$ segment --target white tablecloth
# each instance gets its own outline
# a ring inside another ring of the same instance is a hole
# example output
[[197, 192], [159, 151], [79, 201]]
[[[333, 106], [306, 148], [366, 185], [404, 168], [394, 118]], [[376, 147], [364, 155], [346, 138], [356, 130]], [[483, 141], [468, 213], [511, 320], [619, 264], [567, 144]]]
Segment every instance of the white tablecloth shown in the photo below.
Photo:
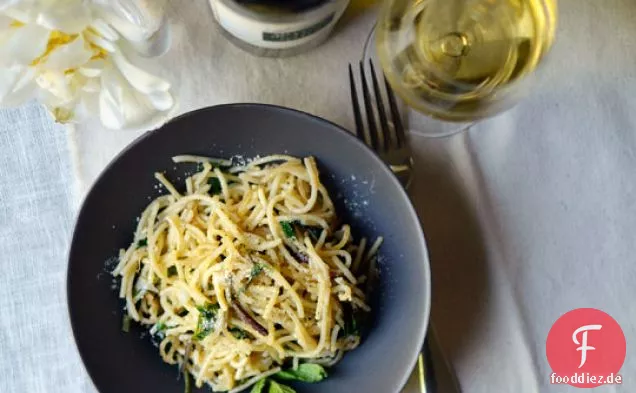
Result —
[[[543, 72], [542, 82], [518, 107], [454, 137], [439, 139], [413, 138], [418, 172], [414, 201], [422, 219], [431, 253], [433, 278], [433, 320], [466, 392], [574, 392], [574, 388], [549, 384], [550, 369], [545, 356], [545, 340], [552, 323], [564, 312], [580, 307], [596, 307], [610, 314], [621, 324], [627, 339], [627, 358], [622, 370], [624, 385], [599, 388], [601, 392], [636, 392], [636, 358], [630, 346], [636, 339], [636, 259], [635, 255], [636, 207], [636, 3], [632, 0], [561, 0], [557, 44]], [[65, 308], [65, 257], [73, 218], [83, 194], [110, 159], [139, 134], [107, 131], [90, 124], [67, 130], [53, 125], [35, 105], [0, 112], [0, 311], [0, 392], [90, 392], [95, 391], [80, 364], [68, 326]], [[181, 100], [180, 112], [219, 103], [245, 101], [284, 105], [317, 114], [351, 129], [352, 125], [345, 66], [359, 59], [374, 16], [368, 9], [353, 7], [326, 44], [302, 56], [283, 59], [258, 59], [232, 46], [213, 27], [207, 4], [202, 1], [175, 2], [170, 12], [174, 26], [174, 48], [160, 62], [159, 71], [173, 80]]]

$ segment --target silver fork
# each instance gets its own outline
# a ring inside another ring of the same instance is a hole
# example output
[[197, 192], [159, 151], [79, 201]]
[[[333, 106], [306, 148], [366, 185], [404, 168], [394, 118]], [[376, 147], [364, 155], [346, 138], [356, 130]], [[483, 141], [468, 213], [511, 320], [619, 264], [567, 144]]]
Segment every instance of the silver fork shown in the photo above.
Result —
[[[363, 121], [363, 114], [359, 104], [353, 68], [349, 64], [349, 73], [351, 98], [355, 123], [355, 135], [377, 152], [381, 159], [390, 166], [407, 191], [413, 178], [413, 162], [411, 150], [397, 106], [395, 96], [387, 81], [383, 78], [384, 91], [389, 104], [385, 105], [383, 96], [373, 63], [369, 59], [370, 76], [373, 93], [370, 91], [363, 62], [359, 62], [359, 70], [366, 125]], [[461, 390], [450, 364], [445, 357], [439, 345], [434, 328], [430, 323], [425, 342], [419, 357], [417, 367], [413, 371], [418, 377], [421, 393], [459, 393]]]

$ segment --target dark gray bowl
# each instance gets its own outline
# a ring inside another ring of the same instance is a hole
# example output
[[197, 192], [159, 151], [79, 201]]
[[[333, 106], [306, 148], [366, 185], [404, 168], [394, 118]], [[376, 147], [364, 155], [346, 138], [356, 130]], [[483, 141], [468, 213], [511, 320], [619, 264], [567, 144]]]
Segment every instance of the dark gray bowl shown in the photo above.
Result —
[[334, 198], [338, 211], [351, 224], [356, 235], [385, 236], [381, 250], [379, 293], [373, 301], [373, 321], [361, 345], [330, 370], [330, 377], [321, 383], [296, 385], [298, 393], [389, 393], [400, 392], [414, 366], [425, 336], [430, 306], [430, 283], [428, 255], [419, 220], [406, 194], [393, 174], [373, 152], [346, 131], [322, 119], [288, 109], [264, 105], [238, 104], [211, 107], [183, 115], [158, 130], [146, 133], [117, 156], [102, 173], [86, 197], [78, 217], [70, 249], [67, 286], [70, 317], [79, 352], [96, 387], [101, 393], [177, 393], [183, 391], [183, 382], [176, 380], [177, 368], [163, 363], [157, 350], [143, 334], [143, 329], [134, 325], [129, 334], [121, 331], [122, 307], [105, 264], [117, 256], [118, 249], [129, 245], [138, 216], [151, 198], [157, 195], [153, 173], [158, 170], [166, 171], [168, 178], [176, 179], [188, 169], [172, 163], [171, 157], [178, 154], [196, 154], [221, 157], [266, 155], [280, 152], [298, 156], [313, 155], [318, 161], [322, 180]]

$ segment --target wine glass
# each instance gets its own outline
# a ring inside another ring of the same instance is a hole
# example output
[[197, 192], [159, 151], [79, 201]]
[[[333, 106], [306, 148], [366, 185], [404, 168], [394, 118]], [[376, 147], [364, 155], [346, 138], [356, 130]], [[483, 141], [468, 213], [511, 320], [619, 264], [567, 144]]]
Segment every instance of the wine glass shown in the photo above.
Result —
[[529, 91], [528, 87], [536, 78], [536, 71], [553, 45], [557, 16], [557, 0], [386, 0], [381, 6], [377, 22], [365, 44], [364, 59], [379, 63], [381, 71], [401, 101], [400, 106], [412, 132], [424, 136], [448, 136], [464, 130], [476, 122], [503, 112], [516, 104]]

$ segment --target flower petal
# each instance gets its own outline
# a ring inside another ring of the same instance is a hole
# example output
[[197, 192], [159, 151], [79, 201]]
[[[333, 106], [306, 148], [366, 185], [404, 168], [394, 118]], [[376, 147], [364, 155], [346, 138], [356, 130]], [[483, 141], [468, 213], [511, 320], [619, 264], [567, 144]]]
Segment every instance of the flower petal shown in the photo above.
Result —
[[83, 37], [80, 34], [76, 39], [69, 43], [58, 47], [49, 54], [43, 66], [44, 67], [51, 70], [61, 71], [78, 68], [88, 62], [91, 58], [93, 54]]
[[34, 24], [30, 24], [17, 28], [4, 44], [0, 48], [0, 64], [5, 66], [22, 65], [28, 65], [43, 54], [46, 50], [50, 34], [48, 30], [40, 26]]
[[117, 51], [115, 44], [108, 40], [100, 36], [89, 31], [85, 31], [83, 34], [88, 41], [107, 51], [112, 53]]
[[[102, 76], [102, 89], [100, 93], [100, 117], [103, 124], [110, 128], [119, 129], [128, 129], [159, 124], [164, 121], [166, 116], [165, 112], [159, 111], [153, 107], [148, 97], [142, 94], [138, 91], [130, 87], [124, 77], [119, 70], [113, 67], [105, 70]], [[168, 100], [165, 96], [155, 98], [155, 104], [160, 104], [165, 106], [168, 102], [172, 108], [174, 103], [171, 97]]]
[[100, 119], [105, 126], [112, 129], [120, 129], [124, 127], [126, 123], [126, 117], [124, 111], [124, 95], [123, 88], [121, 84], [122, 80], [117, 70], [113, 68], [108, 68], [103, 71], [101, 82], [101, 90], [99, 94], [99, 99]]
[[73, 120], [76, 122], [83, 121], [92, 117], [99, 112], [99, 95], [94, 93], [85, 93], [87, 92], [81, 94], [73, 114], [75, 115]]
[[21, 0], [0, 0], [0, 11], [2, 11], [17, 4]]
[[168, 111], [174, 106], [175, 102], [173, 96], [168, 92], [157, 92], [147, 95], [148, 102], [155, 108], [160, 111]]
[[22, 23], [27, 24], [33, 22], [37, 18], [37, 14], [34, 9], [30, 9], [25, 7], [21, 8], [19, 2], [14, 2], [15, 7], [11, 7], [11, 6], [7, 8], [2, 10], [3, 14], [9, 17]]
[[0, 46], [5, 44], [10, 38], [17, 29], [13, 26], [14, 20], [10, 18], [0, 15]]
[[58, 1], [50, 2], [49, 7], [40, 10], [35, 22], [51, 30], [58, 30], [68, 34], [75, 34], [79, 33], [88, 27], [92, 20], [91, 11], [87, 2], [74, 0], [70, 1]]
[[96, 93], [100, 91], [101, 85], [100, 87], [100, 82], [98, 78], [87, 78], [85, 83], [84, 84], [81, 89], [85, 92]]
[[11, 18], [7, 16], [0, 14], [0, 31], [5, 31], [9, 29], [12, 25], [14, 22], [15, 21]]
[[111, 41], [115, 41], [119, 39], [119, 35], [116, 30], [115, 30], [107, 23], [101, 19], [97, 19], [92, 22], [91, 27], [98, 33], [107, 40]]
[[12, 67], [0, 70], [0, 105], [7, 106], [16, 106], [22, 104], [31, 98], [36, 87], [34, 80], [35, 73], [34, 69], [27, 67]]
[[99, 14], [104, 21], [105, 21], [122, 36], [127, 40], [137, 42], [148, 40], [151, 35], [144, 29], [135, 24], [120, 17], [110, 10], [109, 10], [104, 7], [100, 10]]
[[40, 88], [47, 91], [55, 97], [56, 97], [58, 106], [71, 101], [75, 98], [75, 90], [72, 86], [70, 78], [62, 71], [45, 70], [47, 71], [41, 71], [36, 78], [36, 82]]
[[170, 89], [170, 84], [166, 81], [155, 76], [131, 64], [120, 51], [113, 53], [113, 60], [123, 75], [134, 88], [145, 94], [148, 94], [161, 91], [166, 92]]
[[103, 59], [93, 59], [88, 62], [79, 68], [79, 72], [85, 76], [90, 78], [94, 78], [101, 75], [106, 63]]

